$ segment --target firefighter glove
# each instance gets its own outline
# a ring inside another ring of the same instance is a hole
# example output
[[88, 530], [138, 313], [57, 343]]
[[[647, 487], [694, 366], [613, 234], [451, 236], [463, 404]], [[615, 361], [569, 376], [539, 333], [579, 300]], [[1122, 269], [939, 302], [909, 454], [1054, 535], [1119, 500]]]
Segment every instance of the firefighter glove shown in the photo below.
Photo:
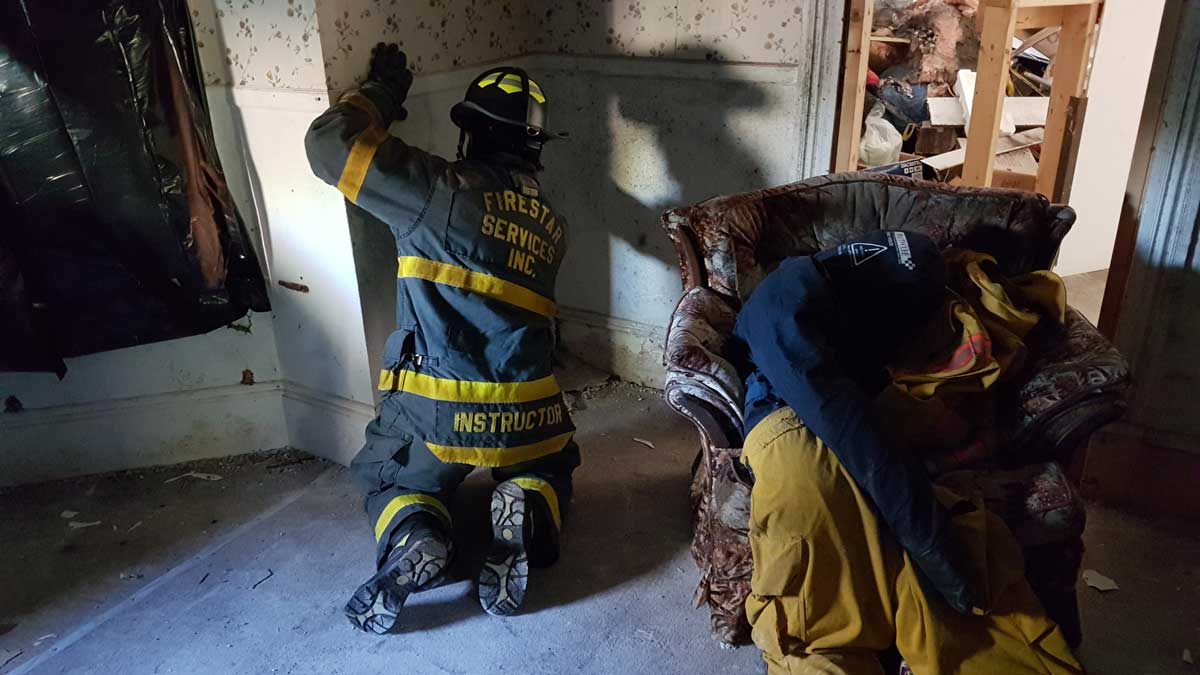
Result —
[[406, 119], [407, 113], [403, 106], [413, 82], [413, 74], [407, 64], [407, 57], [397, 44], [380, 42], [373, 48], [367, 77], [361, 89], [376, 105], [386, 120], [399, 119]]

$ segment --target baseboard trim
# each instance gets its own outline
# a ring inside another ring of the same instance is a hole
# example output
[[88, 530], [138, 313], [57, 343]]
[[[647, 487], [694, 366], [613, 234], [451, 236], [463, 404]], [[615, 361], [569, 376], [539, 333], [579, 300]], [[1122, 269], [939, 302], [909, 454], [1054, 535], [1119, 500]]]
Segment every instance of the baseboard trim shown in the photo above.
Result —
[[362, 430], [376, 413], [372, 404], [326, 394], [292, 381], [276, 380], [247, 385], [227, 385], [0, 414], [0, 487], [239, 454], [291, 446], [346, 465], [362, 445]]
[[343, 465], [348, 465], [363, 444], [363, 430], [376, 414], [374, 405], [323, 393], [294, 382], [288, 381], [282, 392], [282, 408], [291, 446]]
[[373, 405], [359, 401], [331, 395], [319, 391], [290, 380], [282, 382], [281, 393], [283, 399], [330, 409], [349, 416], [365, 417], [369, 420], [375, 416], [375, 409]]
[[280, 398], [283, 383], [272, 381], [249, 386], [237, 385], [222, 386], [31, 410], [0, 416], [0, 485], [24, 484], [91, 474], [124, 470], [272, 449], [289, 445]]
[[560, 306], [558, 315], [561, 343], [566, 351], [588, 364], [615, 375], [624, 380], [655, 388], [661, 388], [665, 375], [662, 358], [667, 332], [660, 326], [610, 316], [588, 310]]
[[248, 385], [230, 385], [184, 390], [132, 397], [25, 410], [19, 413], [0, 414], [0, 431], [14, 431], [27, 428], [54, 426], [123, 415], [129, 411], [161, 410], [186, 405], [200, 405], [217, 401], [233, 402], [277, 397], [284, 386], [284, 381], [275, 380]]
[[1200, 513], [1200, 493], [1194, 488], [1200, 481], [1200, 455], [1192, 450], [1156, 445], [1134, 426], [1117, 423], [1094, 434], [1088, 448], [1083, 470], [1082, 487], [1085, 496], [1151, 515], [1170, 515], [1196, 519]]

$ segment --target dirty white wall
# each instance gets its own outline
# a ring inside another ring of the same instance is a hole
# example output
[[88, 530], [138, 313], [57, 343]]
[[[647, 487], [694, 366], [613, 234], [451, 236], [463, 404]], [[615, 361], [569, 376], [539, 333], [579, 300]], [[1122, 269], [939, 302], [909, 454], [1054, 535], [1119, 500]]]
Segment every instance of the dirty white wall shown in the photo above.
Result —
[[[842, 15], [840, 0], [811, 2], [682, 0], [678, 3], [464, 0], [412, 3], [375, 0], [189, 0], [222, 158], [243, 215], [260, 234], [274, 311], [254, 316], [251, 334], [225, 329], [208, 335], [72, 360], [66, 382], [42, 375], [0, 375], [0, 393], [18, 395], [30, 410], [0, 419], [0, 484], [291, 445], [346, 462], [358, 448], [363, 427], [373, 414], [371, 385], [382, 343], [394, 321], [394, 249], [387, 230], [348, 211], [339, 194], [310, 175], [301, 142], [307, 126], [335, 94], [363, 77], [371, 45], [380, 40], [397, 40], [409, 51], [418, 74], [409, 106], [412, 117], [396, 131], [443, 154], [452, 156], [458, 133], [446, 116], [482, 63], [505, 59], [530, 69], [552, 94], [552, 127], [572, 132], [573, 139], [547, 150], [546, 188], [573, 225], [573, 243], [560, 278], [563, 336], [566, 347], [629, 380], [660, 385], [663, 329], [680, 290], [675, 256], [657, 220], [662, 209], [709, 196], [781, 183], [824, 171], [832, 138]], [[304, 284], [308, 294], [282, 289], [279, 279]], [[255, 372], [255, 386], [238, 385], [243, 368]]]
[[[658, 221], [662, 210], [716, 195], [784, 183], [825, 171], [832, 139], [843, 6], [834, 0], [806, 3], [685, 1], [678, 3], [474, 2], [443, 0], [406, 8], [372, 0], [349, 0], [335, 13], [336, 42], [330, 42], [321, 22], [328, 81], [335, 90], [352, 86], [366, 70], [369, 46], [379, 41], [397, 41], [407, 50], [418, 76], [409, 101], [410, 119], [392, 129], [411, 142], [452, 157], [459, 132], [448, 120], [448, 111], [484, 63], [500, 60], [527, 68], [551, 96], [550, 127], [571, 133], [571, 140], [547, 147], [544, 187], [571, 224], [571, 243], [558, 284], [562, 337], [567, 350], [625, 379], [659, 387], [662, 381], [661, 352], [665, 326], [680, 291], [677, 258]], [[391, 330], [394, 262], [384, 252], [391, 241], [384, 227], [352, 216], [372, 359]]]
[[[1129, 411], [1118, 431], [1152, 446], [1200, 454], [1200, 408], [1194, 395], [1200, 384], [1200, 267], [1196, 244], [1200, 239], [1200, 166], [1197, 162], [1197, 141], [1200, 137], [1200, 71], [1196, 67], [1196, 45], [1200, 43], [1200, 4], [1173, 1], [1166, 9], [1156, 80], [1152, 94], [1147, 97], [1147, 119], [1152, 147], [1140, 207], [1135, 216], [1138, 226], [1115, 342], [1130, 362], [1135, 376]], [[1182, 478], [1178, 489], [1195, 489]], [[1195, 467], [1195, 460], [1174, 466]]]
[[[0, 485], [13, 484], [280, 447], [289, 444], [280, 397], [280, 378], [273, 317], [268, 313], [254, 313], [236, 323], [242, 330], [221, 328], [205, 335], [68, 359], [66, 377], [61, 381], [53, 374], [0, 373], [0, 396], [16, 396], [26, 409], [18, 414], [0, 414]], [[219, 100], [212, 100], [214, 129], [235, 200], [254, 238], [258, 238], [258, 223], [249, 185], [240, 163], [230, 107]], [[256, 385], [241, 385], [243, 370], [251, 370]]]
[[1111, 0], [1105, 4], [1087, 92], [1089, 103], [1086, 111], [1069, 201], [1078, 214], [1077, 223], [1062, 245], [1056, 271], [1064, 276], [1108, 268], [1114, 244], [1165, 0]]
[[[214, 4], [217, 22], [234, 35], [205, 48], [225, 56], [224, 72], [214, 72], [212, 80], [258, 90], [311, 90], [320, 77], [311, 66], [319, 52], [324, 84], [335, 93], [353, 86], [365, 75], [371, 46], [380, 41], [396, 41], [406, 50], [417, 77], [409, 104], [411, 119], [393, 129], [415, 143], [452, 157], [458, 133], [446, 116], [482, 63], [504, 60], [529, 68], [550, 91], [552, 127], [572, 132], [573, 140], [547, 150], [546, 188], [573, 225], [573, 243], [558, 284], [566, 348], [625, 378], [651, 385], [661, 384], [662, 331], [679, 292], [676, 257], [657, 221], [662, 209], [715, 195], [782, 183], [825, 171], [832, 139], [843, 5], [840, 0], [794, 3], [775, 0], [681, 0], [677, 3], [474, 0], [432, 0], [418, 4], [377, 0], [290, 0], [281, 16], [261, 16], [261, 6], [239, 0], [202, 0]], [[394, 260], [387, 228], [351, 209], [335, 229], [349, 228], [371, 372], [377, 369], [380, 349], [394, 321]], [[312, 199], [337, 199], [332, 189], [319, 187]], [[283, 369], [290, 360], [280, 342]]]
[[[273, 310], [241, 320], [250, 333], [223, 328], [206, 335], [71, 359], [65, 380], [42, 374], [0, 374], [0, 394], [17, 396], [27, 409], [20, 414], [0, 414], [0, 485], [294, 445], [346, 460], [361, 442], [362, 427], [373, 414], [353, 258], [341, 200], [308, 172], [302, 144], [304, 129], [328, 103], [313, 0], [269, 1], [195, 0], [191, 3], [219, 151], [240, 211], [263, 246], [261, 260], [269, 268]], [[280, 278], [310, 285], [308, 295], [285, 290], [275, 284]], [[256, 385], [240, 385], [243, 370], [253, 371]]]
[[353, 86], [366, 70], [370, 47], [379, 41], [399, 43], [410, 56], [413, 70], [418, 74], [429, 74], [531, 54], [552, 54], [706, 60], [716, 59], [744, 63], [801, 63], [811, 56], [810, 24], [813, 15], [835, 7], [835, 21], [840, 21], [840, 3], [763, 0], [681, 0], [667, 3], [644, 0], [578, 2], [574, 0], [434, 0], [418, 3], [399, 3], [382, 0], [343, 0], [320, 3], [322, 38], [328, 84], [335, 90]]
[[[372, 388], [352, 243], [341, 196], [310, 173], [302, 141], [310, 122], [328, 106], [318, 0], [274, 0], [258, 3], [239, 0], [192, 0], [193, 18], [212, 105], [228, 111], [257, 217], [262, 224], [266, 264], [269, 269], [283, 415], [288, 444], [344, 462], [361, 446], [362, 428], [373, 415]], [[280, 287], [279, 280], [305, 285], [307, 293]]]

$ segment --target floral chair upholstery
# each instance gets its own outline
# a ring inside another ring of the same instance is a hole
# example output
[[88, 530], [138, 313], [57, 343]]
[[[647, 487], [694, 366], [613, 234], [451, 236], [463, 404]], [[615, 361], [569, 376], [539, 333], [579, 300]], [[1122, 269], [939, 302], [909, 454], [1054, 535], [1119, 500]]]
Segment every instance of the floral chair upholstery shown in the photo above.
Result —
[[[753, 564], [747, 535], [751, 480], [741, 466], [743, 383], [724, 353], [741, 303], [761, 279], [786, 257], [813, 254], [879, 228], [922, 232], [944, 247], [965, 247], [992, 254], [1008, 276], [1050, 267], [1076, 216], [1071, 208], [1052, 204], [1039, 195], [1015, 190], [964, 188], [874, 173], [846, 173], [814, 178], [789, 185], [722, 197], [665, 212], [662, 223], [679, 253], [684, 291], [670, 321], [665, 356], [667, 371], [664, 396], [670, 406], [697, 426], [701, 448], [693, 470], [694, 557], [703, 574], [694, 601], [710, 607], [714, 639], [732, 645], [749, 639], [744, 609]], [[1016, 382], [999, 392], [998, 415], [1003, 448], [984, 465], [935, 477], [938, 482], [952, 485], [967, 481], [984, 493], [990, 508], [1004, 518], [1024, 547], [1028, 578], [1049, 612], [1074, 644], [1081, 638], [1075, 588], [1083, 551], [1084, 504], [1063, 466], [1075, 473], [1076, 452], [1096, 429], [1122, 415], [1130, 373], [1120, 353], [1077, 311], [1069, 308], [1064, 328], [1043, 342], [1030, 345], [1030, 360]]]

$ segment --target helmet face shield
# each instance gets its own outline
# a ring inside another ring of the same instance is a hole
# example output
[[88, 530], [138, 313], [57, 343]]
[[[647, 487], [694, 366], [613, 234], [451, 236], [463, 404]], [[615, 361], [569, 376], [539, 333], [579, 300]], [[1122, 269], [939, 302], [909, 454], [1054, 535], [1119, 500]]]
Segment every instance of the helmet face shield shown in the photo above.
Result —
[[545, 127], [546, 107], [544, 103], [539, 103], [535, 101], [531, 101], [530, 105], [528, 106], [526, 124], [529, 127], [533, 127], [540, 131], [544, 131]]

